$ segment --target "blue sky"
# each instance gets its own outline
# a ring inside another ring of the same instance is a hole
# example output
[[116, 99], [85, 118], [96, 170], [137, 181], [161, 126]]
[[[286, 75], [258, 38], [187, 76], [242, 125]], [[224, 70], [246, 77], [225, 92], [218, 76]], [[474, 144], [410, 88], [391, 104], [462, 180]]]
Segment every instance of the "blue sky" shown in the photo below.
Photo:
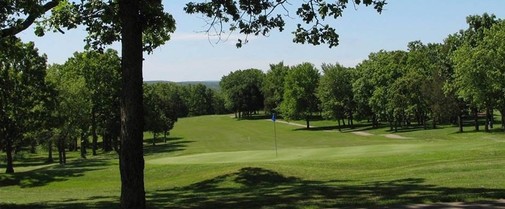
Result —
[[[382, 49], [389, 50], [405, 50], [409, 41], [420, 40], [425, 43], [436, 42], [442, 42], [446, 36], [466, 27], [465, 16], [487, 13], [494, 14], [499, 18], [505, 19], [505, 1], [501, 0], [389, 0], [382, 14], [378, 14], [371, 8], [360, 6], [355, 9], [352, 5], [345, 11], [343, 17], [329, 22], [336, 28], [340, 38], [340, 45], [330, 49], [324, 45], [317, 46], [296, 44], [292, 43], [292, 32], [294, 28], [294, 22], [289, 21], [285, 30], [281, 33], [275, 31], [267, 37], [249, 37], [250, 42], [238, 50], [235, 46], [236, 39], [243, 36], [236, 33], [231, 34], [229, 40], [216, 43], [217, 39], [209, 38], [205, 33], [199, 32], [205, 29], [205, 22], [197, 15], [188, 15], [183, 12], [184, 4], [190, 0], [163, 0], [164, 4], [167, 11], [174, 15], [177, 22], [177, 29], [171, 40], [150, 55], [145, 55], [143, 78], [147, 80], [188, 81], [220, 80], [222, 76], [239, 69], [257, 68], [267, 72], [269, 65], [283, 61], [286, 65], [293, 65], [308, 61], [319, 67], [322, 63], [340, 63], [346, 66], [354, 66], [366, 58], [372, 52], [376, 52]], [[81, 28], [61, 34], [47, 34], [43, 37], [35, 37], [32, 30], [27, 30], [19, 35], [24, 41], [34, 41], [40, 52], [47, 54], [49, 63], [64, 63], [74, 52], [83, 50], [85, 33]], [[291, 0], [292, 5], [297, 5], [302, 0]], [[111, 46], [119, 50], [119, 44]]]

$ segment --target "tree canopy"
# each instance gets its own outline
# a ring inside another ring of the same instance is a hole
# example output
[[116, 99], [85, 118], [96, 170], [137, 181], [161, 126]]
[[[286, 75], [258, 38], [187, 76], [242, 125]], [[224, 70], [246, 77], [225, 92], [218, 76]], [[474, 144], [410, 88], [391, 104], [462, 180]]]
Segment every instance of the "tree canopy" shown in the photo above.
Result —
[[302, 119], [306, 120], [307, 128], [311, 128], [309, 122], [313, 113], [319, 111], [319, 101], [316, 94], [317, 92], [317, 87], [320, 77], [319, 71], [310, 63], [303, 63], [293, 67], [288, 73], [284, 85], [284, 97], [283, 102], [281, 105], [281, 109], [284, 117], [288, 119]]
[[49, 107], [53, 101], [52, 86], [48, 85], [45, 80], [46, 68], [46, 56], [39, 54], [33, 43], [23, 43], [18, 39], [12, 37], [0, 40], [0, 74], [0, 147], [7, 155], [6, 163], [7, 161], [6, 172], [10, 173], [14, 172], [12, 155], [15, 147], [20, 144], [25, 136], [29, 131], [34, 129], [39, 122], [46, 120], [44, 111], [49, 111]]

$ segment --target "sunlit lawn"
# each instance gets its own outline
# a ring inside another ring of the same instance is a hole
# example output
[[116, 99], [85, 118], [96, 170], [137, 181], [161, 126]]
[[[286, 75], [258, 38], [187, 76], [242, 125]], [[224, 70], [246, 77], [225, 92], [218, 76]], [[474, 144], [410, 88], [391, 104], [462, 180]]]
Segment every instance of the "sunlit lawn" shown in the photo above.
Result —
[[[316, 121], [311, 124], [318, 127], [310, 130], [276, 121], [274, 135], [274, 123], [268, 119], [240, 120], [225, 115], [188, 118], [180, 119], [166, 143], [160, 138], [155, 146], [151, 145], [152, 134], [146, 133], [145, 158], [146, 162], [145, 181], [149, 208], [301, 208], [398, 206], [421, 203], [464, 201], [469, 202], [499, 199], [505, 197], [505, 135], [500, 130], [489, 133], [470, 131], [472, 127], [467, 127], [468, 132], [458, 134], [456, 127], [447, 126], [431, 130], [413, 129], [396, 133], [389, 132], [389, 128], [371, 129], [364, 125], [355, 130], [368, 132], [369, 136], [357, 135], [347, 128], [339, 132], [334, 121]], [[105, 208], [118, 207], [120, 188], [118, 162], [114, 153], [104, 154], [77, 161], [78, 153], [70, 153], [72, 160], [65, 166], [43, 164], [45, 152], [37, 155], [17, 159], [15, 169], [17, 173], [12, 175], [0, 174], [0, 208]], [[397, 134], [398, 138], [388, 138], [388, 134]], [[277, 141], [277, 155], [274, 149]]]

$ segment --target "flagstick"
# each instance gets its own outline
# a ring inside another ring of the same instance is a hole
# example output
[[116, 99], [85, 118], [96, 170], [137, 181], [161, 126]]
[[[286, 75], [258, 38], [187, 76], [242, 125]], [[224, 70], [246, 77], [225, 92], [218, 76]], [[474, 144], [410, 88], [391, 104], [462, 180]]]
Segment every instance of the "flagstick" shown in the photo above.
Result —
[[273, 123], [274, 121], [274, 137], [275, 145], [276, 157], [278, 157], [277, 144], [277, 142], [276, 137], [277, 139], [276, 134], [276, 122], [274, 119]]

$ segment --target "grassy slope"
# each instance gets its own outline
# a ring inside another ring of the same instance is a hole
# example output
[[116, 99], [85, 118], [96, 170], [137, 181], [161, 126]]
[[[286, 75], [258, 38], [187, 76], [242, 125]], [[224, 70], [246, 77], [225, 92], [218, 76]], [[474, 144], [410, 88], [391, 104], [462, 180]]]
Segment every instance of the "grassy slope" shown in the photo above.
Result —
[[[410, 139], [391, 139], [382, 135], [391, 134], [384, 129], [368, 130], [373, 136], [359, 136], [349, 132], [342, 133], [331, 130], [305, 130], [291, 125], [276, 123], [278, 150], [278, 157], [275, 156], [273, 122], [265, 120], [245, 120], [237, 121], [227, 116], [207, 116], [180, 119], [167, 144], [159, 142], [157, 146], [146, 145], [146, 162], [145, 179], [149, 206], [153, 208], [286, 208], [299, 207], [303, 208], [338, 207], [374, 207], [444, 201], [469, 201], [495, 199], [505, 196], [505, 135], [497, 132], [493, 133], [472, 132], [457, 134], [455, 128], [449, 128], [398, 133]], [[18, 166], [16, 170], [22, 172], [12, 175], [0, 174], [0, 203], [11, 203], [0, 208], [27, 208], [37, 206], [46, 206], [52, 208], [106, 208], [116, 206], [120, 187], [117, 161], [112, 154], [74, 161], [65, 167], [25, 162], [26, 167]], [[310, 124], [317, 126], [329, 125], [323, 121]]]

